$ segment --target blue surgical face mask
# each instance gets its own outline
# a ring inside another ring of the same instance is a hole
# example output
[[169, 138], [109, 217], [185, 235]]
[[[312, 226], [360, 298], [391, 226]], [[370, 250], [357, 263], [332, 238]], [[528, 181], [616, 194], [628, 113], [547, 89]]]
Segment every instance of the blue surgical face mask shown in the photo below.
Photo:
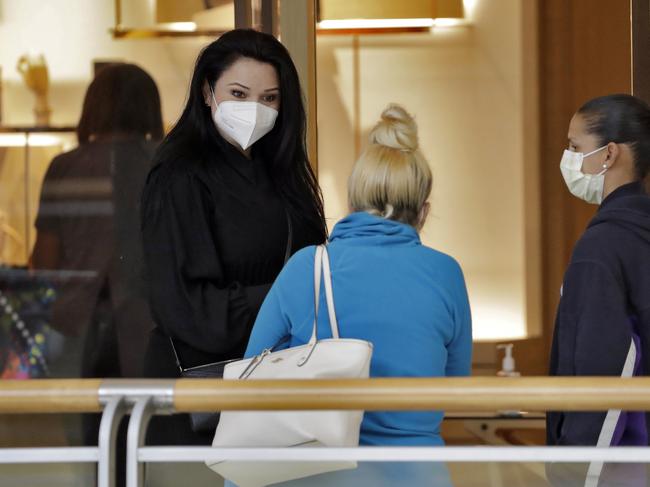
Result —
[[570, 192], [575, 196], [591, 204], [599, 204], [603, 201], [604, 185], [604, 175], [608, 169], [607, 165], [603, 164], [603, 170], [596, 174], [585, 174], [582, 170], [584, 159], [606, 148], [606, 145], [586, 154], [565, 150], [560, 164], [560, 168], [566, 184]]

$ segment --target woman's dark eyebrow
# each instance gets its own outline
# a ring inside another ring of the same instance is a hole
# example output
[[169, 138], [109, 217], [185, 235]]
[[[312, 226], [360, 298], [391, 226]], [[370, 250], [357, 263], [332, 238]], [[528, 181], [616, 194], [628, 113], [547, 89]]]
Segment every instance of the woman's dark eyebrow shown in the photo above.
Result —
[[271, 88], [264, 90], [264, 92], [279, 91], [279, 87], [273, 87], [275, 88]]
[[228, 85], [229, 86], [237, 85], [245, 89], [250, 90], [250, 88], [242, 84], [237, 82], [233, 82]]

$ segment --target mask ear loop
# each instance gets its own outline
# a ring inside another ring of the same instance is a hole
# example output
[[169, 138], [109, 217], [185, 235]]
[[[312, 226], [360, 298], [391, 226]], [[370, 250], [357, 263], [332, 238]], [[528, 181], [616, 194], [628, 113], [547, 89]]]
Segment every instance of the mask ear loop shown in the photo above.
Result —
[[[592, 155], [608, 147], [608, 143], [607, 145], [601, 147], [595, 150], [583, 155], [583, 162], [586, 157], [587, 157]], [[608, 171], [609, 167], [605, 164], [602, 165], [603, 169], [598, 173], [594, 176], [599, 176], [603, 175]]]
[[608, 147], [608, 144], [599, 148], [588, 153], [583, 155], [583, 159], [584, 158], [588, 157]]
[[[602, 171], [598, 173], [599, 176], [604, 175], [608, 170], [610, 166], [607, 165], [605, 161], [602, 166], [603, 167]], [[606, 148], [609, 146], [607, 145], [602, 148]]]
[[215, 111], [218, 106], [218, 104], [217, 104], [213, 88], [214, 87], [210, 86], [210, 91], [213, 102], [215, 106]]

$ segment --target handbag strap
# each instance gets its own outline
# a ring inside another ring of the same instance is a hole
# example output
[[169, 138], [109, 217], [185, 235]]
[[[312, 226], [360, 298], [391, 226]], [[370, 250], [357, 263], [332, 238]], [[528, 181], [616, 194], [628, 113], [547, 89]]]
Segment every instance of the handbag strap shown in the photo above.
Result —
[[286, 247], [284, 261], [285, 265], [291, 256], [292, 247], [293, 239], [293, 228], [292, 221], [289, 212], [285, 205], [285, 214], [287, 222], [288, 234]]
[[314, 306], [315, 314], [312, 335], [309, 342], [311, 344], [315, 344], [317, 340], [317, 327], [320, 297], [321, 277], [324, 284], [326, 304], [330, 321], [331, 334], [333, 338], [338, 339], [339, 335], [338, 325], [334, 303], [331, 275], [331, 270], [329, 256], [326, 245], [321, 245], [316, 248], [314, 263]]
[[169, 338], [176, 364], [181, 374], [186, 370], [182, 367], [179, 356], [175, 347], [173, 338], [170, 335]]
[[[286, 205], [284, 209], [287, 223], [287, 227], [288, 233], [284, 259], [284, 263], [285, 265], [291, 256], [293, 240], [293, 227], [291, 217]], [[176, 348], [173, 339], [170, 335], [169, 338], [174, 356], [176, 364], [178, 368], [181, 373], [188, 369], [183, 368]], [[283, 338], [272, 348], [275, 348], [284, 341], [288, 338]]]
[[323, 254], [322, 259], [324, 284], [325, 286], [325, 294], [332, 336], [333, 338], [338, 339], [339, 335], [338, 323], [335, 310], [332, 285], [330, 262], [328, 251], [326, 246], [323, 246]]

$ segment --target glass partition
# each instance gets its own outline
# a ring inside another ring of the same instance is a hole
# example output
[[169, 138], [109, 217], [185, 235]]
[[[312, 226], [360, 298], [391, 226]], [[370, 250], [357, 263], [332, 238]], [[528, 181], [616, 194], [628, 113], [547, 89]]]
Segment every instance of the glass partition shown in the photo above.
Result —
[[465, 2], [465, 23], [418, 33], [382, 31], [319, 31], [317, 38], [319, 173], [330, 228], [347, 213], [347, 180], [353, 164], [367, 144], [367, 136], [388, 103], [400, 103], [417, 119], [420, 148], [433, 172], [431, 211], [421, 234], [423, 243], [457, 258], [465, 274], [472, 308], [474, 340], [510, 340], [538, 336], [541, 330], [540, 294], [541, 276], [539, 205], [535, 188], [539, 185], [536, 155], [531, 150], [537, 143], [537, 122], [534, 109], [537, 92], [535, 72], [535, 17], [529, 15], [534, 2], [509, 2], [507, 6], [486, 1]]
[[[355, 470], [317, 476], [284, 484], [288, 487], [310, 486], [315, 487], [393, 487], [397, 485], [407, 485], [415, 487], [573, 487], [584, 486], [590, 463], [552, 463], [532, 462], [510, 463], [488, 462], [484, 463], [384, 462], [360, 462]], [[27, 485], [69, 486], [78, 487], [94, 484], [95, 472], [90, 465], [45, 465], [36, 466], [12, 465], [0, 465], [0, 476], [3, 480], [3, 487], [23, 487]], [[167, 487], [178, 486], [192, 478], [191, 484], [198, 487], [223, 485], [223, 480], [201, 464], [170, 462], [166, 464], [151, 464], [146, 470], [144, 486], [149, 487]], [[647, 464], [635, 463], [631, 464], [609, 464], [605, 466], [598, 485], [602, 487], [641, 487], [646, 485], [650, 474]]]

